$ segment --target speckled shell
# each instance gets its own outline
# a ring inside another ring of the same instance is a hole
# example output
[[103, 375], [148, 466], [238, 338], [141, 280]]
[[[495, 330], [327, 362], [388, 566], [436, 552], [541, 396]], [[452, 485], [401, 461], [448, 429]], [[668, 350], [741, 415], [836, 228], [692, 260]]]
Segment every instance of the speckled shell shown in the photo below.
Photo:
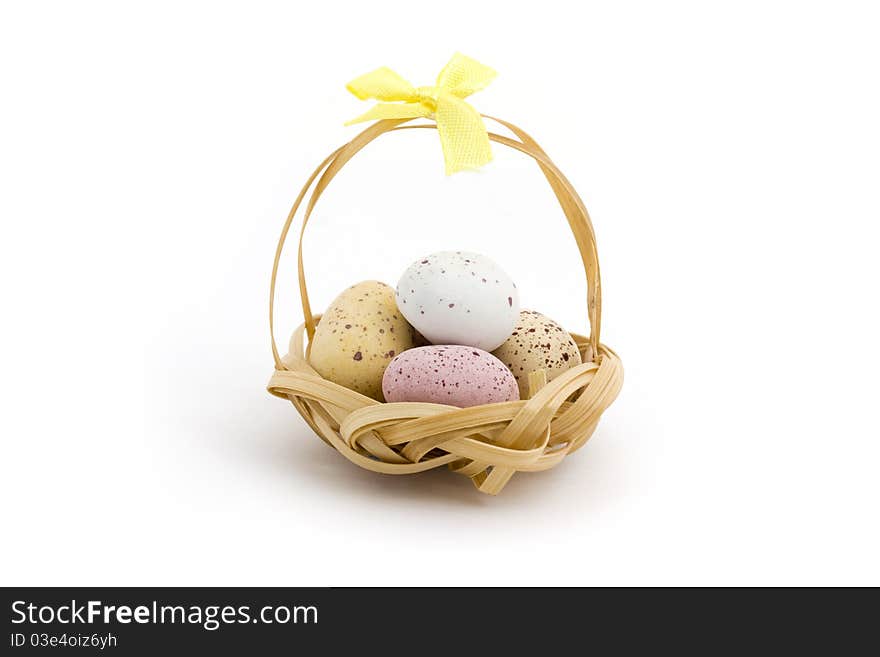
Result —
[[316, 329], [310, 348], [309, 363], [324, 378], [382, 402], [382, 376], [387, 366], [396, 355], [416, 345], [416, 335], [397, 308], [393, 288], [379, 281], [365, 281], [352, 286], [340, 294], [328, 307]]
[[397, 303], [405, 318], [431, 343], [473, 346], [489, 351], [499, 346], [508, 338], [519, 316], [519, 299], [515, 284], [499, 266], [485, 256], [462, 251], [434, 253], [415, 262], [404, 272], [397, 286]]
[[492, 353], [512, 371], [518, 384], [521, 398], [528, 398], [528, 376], [530, 372], [540, 369], [544, 369], [549, 382], [568, 369], [581, 364], [582, 360], [576, 344], [569, 334], [554, 321], [535, 311], [523, 310], [511, 336]]
[[519, 399], [517, 384], [509, 369], [501, 362], [489, 353], [473, 347], [452, 345], [433, 345], [420, 347], [401, 353], [392, 360], [383, 378], [383, 391], [387, 401], [409, 401], [439, 403], [461, 407], [465, 407]]

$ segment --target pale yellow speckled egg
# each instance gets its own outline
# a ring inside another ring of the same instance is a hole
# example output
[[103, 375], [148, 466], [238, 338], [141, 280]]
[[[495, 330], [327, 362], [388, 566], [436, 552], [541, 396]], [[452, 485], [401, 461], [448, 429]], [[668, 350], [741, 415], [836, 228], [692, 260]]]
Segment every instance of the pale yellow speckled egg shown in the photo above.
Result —
[[528, 374], [539, 369], [545, 369], [548, 382], [570, 368], [581, 364], [582, 360], [576, 344], [570, 335], [554, 321], [535, 311], [523, 310], [510, 337], [492, 353], [510, 369], [517, 381], [522, 399], [528, 398], [529, 393]]
[[382, 402], [382, 379], [386, 367], [396, 355], [416, 345], [416, 334], [397, 308], [394, 288], [378, 281], [365, 281], [346, 289], [330, 304], [316, 328], [309, 355], [309, 363], [323, 378]]

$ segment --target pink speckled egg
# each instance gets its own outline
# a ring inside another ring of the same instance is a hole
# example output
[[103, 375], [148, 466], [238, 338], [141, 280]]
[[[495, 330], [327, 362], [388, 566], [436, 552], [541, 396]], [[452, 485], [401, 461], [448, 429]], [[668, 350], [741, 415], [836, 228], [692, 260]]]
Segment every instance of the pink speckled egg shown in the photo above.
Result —
[[519, 400], [519, 391], [517, 382], [510, 370], [498, 359], [486, 351], [473, 347], [453, 345], [434, 345], [410, 349], [399, 354], [390, 362], [383, 376], [382, 387], [385, 400], [389, 402], [429, 402], [464, 407], [500, 402]]

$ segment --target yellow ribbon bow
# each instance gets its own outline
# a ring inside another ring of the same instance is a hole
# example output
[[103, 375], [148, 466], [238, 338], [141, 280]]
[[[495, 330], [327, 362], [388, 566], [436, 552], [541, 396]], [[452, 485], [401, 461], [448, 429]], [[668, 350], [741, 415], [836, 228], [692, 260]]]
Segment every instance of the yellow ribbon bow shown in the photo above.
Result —
[[391, 69], [383, 67], [359, 77], [345, 87], [360, 100], [372, 98], [381, 101], [364, 114], [346, 123], [346, 125], [372, 120], [430, 118], [436, 122], [444, 155], [447, 175], [466, 169], [476, 169], [490, 161], [492, 156], [488, 135], [480, 114], [462, 99], [487, 86], [496, 75], [495, 71], [466, 56], [456, 53], [439, 74], [434, 87], [414, 87]]

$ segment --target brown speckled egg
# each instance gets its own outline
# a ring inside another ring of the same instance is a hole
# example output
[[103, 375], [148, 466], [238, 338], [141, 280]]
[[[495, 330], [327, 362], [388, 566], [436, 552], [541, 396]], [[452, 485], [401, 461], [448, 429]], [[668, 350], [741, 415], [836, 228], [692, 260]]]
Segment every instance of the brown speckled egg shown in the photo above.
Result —
[[519, 387], [521, 398], [526, 399], [529, 393], [528, 374], [539, 369], [545, 369], [548, 382], [570, 368], [581, 364], [582, 360], [576, 344], [570, 335], [555, 322], [547, 317], [535, 311], [523, 310], [517, 323], [510, 337], [492, 353], [512, 371]]
[[352, 286], [340, 294], [328, 307], [316, 329], [309, 353], [309, 363], [323, 378], [383, 402], [382, 380], [385, 369], [396, 355], [416, 345], [417, 336], [397, 308], [394, 289], [380, 281], [365, 281]]

